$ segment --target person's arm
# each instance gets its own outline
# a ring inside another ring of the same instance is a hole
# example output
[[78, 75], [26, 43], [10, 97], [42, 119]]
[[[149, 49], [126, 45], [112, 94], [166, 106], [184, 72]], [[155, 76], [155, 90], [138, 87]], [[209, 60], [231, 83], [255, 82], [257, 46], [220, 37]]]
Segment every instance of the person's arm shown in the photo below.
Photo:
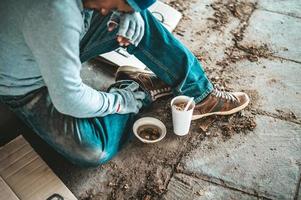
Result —
[[60, 1], [49, 1], [48, 5], [41, 6], [41, 8], [37, 7], [33, 10], [29, 11], [24, 20], [23, 32], [25, 39], [35, 58], [39, 66], [41, 73], [49, 92], [50, 97], [55, 107], [59, 112], [76, 117], [83, 118], [99, 116], [104, 116], [110, 114], [116, 113], [122, 101], [121, 95], [97, 91], [83, 83], [80, 75], [81, 63], [79, 57], [79, 44], [82, 21], [79, 9], [75, 3], [71, 3], [67, 4]]

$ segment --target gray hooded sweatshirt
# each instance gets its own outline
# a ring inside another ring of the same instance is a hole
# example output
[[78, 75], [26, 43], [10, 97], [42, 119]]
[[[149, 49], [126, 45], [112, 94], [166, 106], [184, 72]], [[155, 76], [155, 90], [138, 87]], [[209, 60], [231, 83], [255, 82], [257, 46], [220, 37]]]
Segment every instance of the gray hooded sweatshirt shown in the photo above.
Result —
[[56, 109], [62, 113], [76, 117], [83, 118], [102, 116], [115, 113], [119, 106], [121, 100], [119, 95], [98, 91], [83, 83], [80, 76], [81, 64], [79, 57], [79, 43], [86, 30], [84, 25], [83, 10], [83, 5], [81, 0], [0, 0], [0, 91], [0, 95], [23, 95], [29, 92], [44, 86], [48, 87], [49, 95]]

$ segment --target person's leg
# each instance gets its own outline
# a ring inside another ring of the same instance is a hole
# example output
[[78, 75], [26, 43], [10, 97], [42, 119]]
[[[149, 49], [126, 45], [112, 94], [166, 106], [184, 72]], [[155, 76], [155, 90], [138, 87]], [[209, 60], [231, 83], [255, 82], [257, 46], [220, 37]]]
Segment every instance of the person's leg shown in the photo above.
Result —
[[[242, 92], [229, 92], [213, 90], [213, 86], [207, 77], [201, 65], [196, 57], [179, 41], [147, 10], [140, 12], [145, 22], [145, 33], [138, 47], [131, 45], [127, 48], [128, 52], [133, 54], [139, 59], [165, 83], [172, 88], [175, 95], [183, 94], [189, 96], [194, 97], [197, 104], [194, 110], [193, 119], [197, 119], [214, 114], [221, 115], [229, 115], [244, 109], [249, 103], [249, 98], [247, 94]], [[100, 16], [94, 18], [91, 31], [83, 41], [89, 41], [82, 44], [90, 44], [93, 48], [86, 45], [81, 56], [86, 59], [96, 56], [101, 53], [109, 51], [118, 47], [116, 40], [116, 31], [110, 33], [107, 31], [106, 24], [109, 17], [105, 18]], [[120, 80], [132, 80], [140, 83], [141, 88], [145, 88], [149, 97], [154, 97], [169, 94], [166, 90], [166, 86], [159, 84], [157, 78], [152, 78], [148, 73], [142, 72], [137, 72], [136, 75], [126, 69], [123, 73], [120, 69], [115, 78], [119, 76]], [[122, 72], [125, 76], [121, 76]], [[143, 76], [146, 78], [142, 80]]]
[[133, 54], [140, 60], [162, 80], [173, 88], [173, 92], [177, 95], [182, 94], [195, 97], [196, 104], [206, 97], [213, 90], [213, 86], [207, 77], [200, 63], [190, 50], [170, 33], [148, 10], [140, 12], [145, 22], [145, 35], [137, 47], [132, 45], [128, 47], [128, 52]]
[[42, 88], [27, 95], [14, 97], [8, 96], [9, 97], [0, 96], [0, 101], [8, 106], [34, 131], [45, 141], [70, 161], [75, 164], [83, 166], [96, 166], [106, 162], [111, 159], [132, 136], [131, 128], [134, 120], [134, 114], [129, 114], [121, 115], [117, 114], [109, 115], [104, 117], [86, 118], [76, 118], [59, 113], [54, 107], [50, 99], [46, 88]]
[[[127, 48], [129, 53], [133, 54], [140, 60], [162, 80], [173, 88], [174, 95], [183, 94], [195, 97], [195, 101], [199, 102], [207, 96], [214, 88], [206, 76], [205, 73], [196, 57], [178, 40], [147, 10], [140, 12], [145, 22], [145, 34], [138, 47], [132, 45]], [[101, 16], [95, 13], [92, 19], [90, 28], [84, 37], [81, 42], [81, 60], [85, 61], [102, 53], [111, 51], [119, 47], [116, 38], [117, 29], [112, 32], [108, 32], [106, 25], [109, 19], [109, 16]]]

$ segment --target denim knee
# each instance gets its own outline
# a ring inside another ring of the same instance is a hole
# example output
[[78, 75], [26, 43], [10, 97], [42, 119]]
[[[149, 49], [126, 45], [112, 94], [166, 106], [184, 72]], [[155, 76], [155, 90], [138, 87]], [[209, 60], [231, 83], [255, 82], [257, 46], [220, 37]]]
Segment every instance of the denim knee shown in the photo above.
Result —
[[111, 159], [115, 154], [114, 152], [108, 152], [100, 148], [78, 147], [80, 148], [76, 150], [73, 155], [67, 157], [71, 158], [69, 159], [73, 164], [78, 165], [82, 167], [96, 167], [100, 165], [105, 163]]

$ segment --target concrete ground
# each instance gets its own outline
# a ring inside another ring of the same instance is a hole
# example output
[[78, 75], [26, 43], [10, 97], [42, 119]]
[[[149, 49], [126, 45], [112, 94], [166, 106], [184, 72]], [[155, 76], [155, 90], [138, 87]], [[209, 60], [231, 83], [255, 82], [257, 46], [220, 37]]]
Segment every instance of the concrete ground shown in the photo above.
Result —
[[[175, 35], [187, 45], [202, 62], [208, 75], [218, 88], [227, 90], [244, 91], [251, 96], [251, 104], [247, 109], [235, 115], [226, 117], [212, 117], [193, 121], [190, 134], [184, 137], [178, 137], [173, 134], [172, 129], [169, 99], [160, 100], [140, 116], [153, 116], [162, 120], [167, 126], [167, 138], [156, 144], [143, 144], [134, 138], [115, 158], [105, 165], [91, 169], [84, 169], [71, 165], [41, 141], [7, 111], [2, 110], [1, 129], [14, 135], [23, 133], [50, 166], [78, 198], [87, 200], [108, 199], [138, 199], [149, 200], [154, 199], [181, 200], [196, 199], [200, 200], [223, 199], [290, 199], [301, 200], [301, 189], [300, 185], [301, 169], [301, 85], [300, 77], [301, 73], [301, 0], [269, 0], [186, 0], [165, 1], [182, 12], [184, 17], [175, 31]], [[82, 73], [84, 81], [96, 88], [104, 88], [112, 82], [114, 69], [93, 62], [86, 63]]]

